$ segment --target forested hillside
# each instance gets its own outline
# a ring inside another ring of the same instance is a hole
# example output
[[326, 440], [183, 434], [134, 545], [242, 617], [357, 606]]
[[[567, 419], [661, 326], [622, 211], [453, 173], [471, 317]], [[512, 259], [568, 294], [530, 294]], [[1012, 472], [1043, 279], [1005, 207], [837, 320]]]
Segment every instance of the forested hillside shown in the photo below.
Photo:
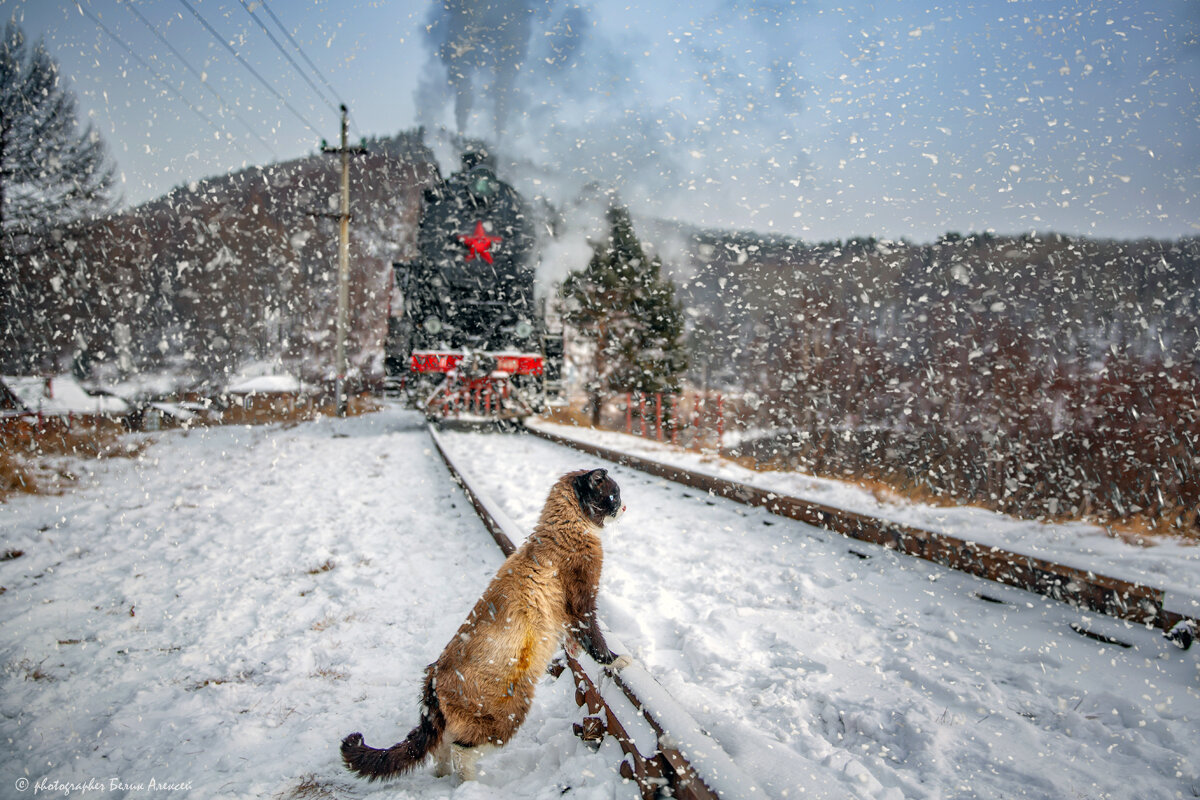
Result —
[[810, 246], [793, 241], [700, 232], [681, 296], [691, 312], [694, 377], [703, 386], [739, 393], [739, 424], [763, 431], [742, 448], [765, 461], [795, 464], [831, 474], [876, 475], [895, 485], [985, 504], [1025, 515], [1139, 516], [1194, 532], [1200, 493], [1200, 382], [1196, 355], [1200, 348], [1200, 240], [1118, 242], [1057, 236], [948, 235], [929, 245], [858, 240]]
[[[222, 375], [246, 360], [274, 360], [312, 379], [324, 378], [331, 370], [336, 299], [337, 225], [331, 214], [336, 211], [339, 174], [333, 157], [317, 155], [252, 169], [178, 188], [160, 199], [88, 225], [61, 232], [45, 248], [20, 262], [18, 279], [28, 303], [12, 324], [19, 346], [0, 355], [5, 372], [49, 371], [71, 365], [82, 376], [170, 370], [200, 381]], [[378, 373], [393, 261], [412, 254], [421, 191], [436, 172], [436, 163], [416, 132], [366, 142], [368, 153], [351, 158], [351, 326], [348, 349], [352, 366], [362, 375]]]

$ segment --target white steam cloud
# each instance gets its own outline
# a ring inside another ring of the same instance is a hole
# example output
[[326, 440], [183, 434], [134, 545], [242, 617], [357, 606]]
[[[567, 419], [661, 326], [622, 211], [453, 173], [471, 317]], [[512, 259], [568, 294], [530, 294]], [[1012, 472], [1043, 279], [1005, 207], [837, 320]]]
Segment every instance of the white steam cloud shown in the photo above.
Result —
[[[763, 200], [748, 198], [769, 184], [777, 195], [792, 195], [806, 165], [796, 128], [804, 86], [785, 52], [786, 12], [759, 7], [725, 20], [725, 13], [704, 13], [678, 30], [613, 31], [586, 6], [564, 2], [450, 0], [434, 4], [427, 20], [428, 43], [433, 55], [416, 93], [421, 122], [429, 130], [451, 126], [460, 135], [481, 137], [497, 144], [501, 160], [525, 164], [529, 183], [518, 188], [561, 204], [571, 203], [584, 190], [612, 190], [638, 211], [715, 225], [750, 224], [762, 213]], [[730, 53], [721, 49], [725, 37], [762, 41], [754, 53]]]
[[618, 192], [634, 211], [714, 227], [753, 229], [816, 240], [864, 235], [931, 241], [946, 230], [1016, 232], [1036, 230], [1090, 235], [1178, 235], [1192, 231], [1200, 177], [1185, 158], [1200, 145], [1192, 87], [1200, 77], [1186, 3], [1175, 0], [1151, 7], [1118, 0], [1112, 13], [1088, 16], [1049, 7], [1034, 20], [1026, 10], [907, 4], [884, 7], [760, 0], [592, 4], [553, 0], [440, 0], [432, 4], [424, 25], [431, 57], [416, 92], [421, 124], [485, 139], [497, 146], [500, 162], [526, 163], [531, 184], [517, 187], [565, 204], [590, 184]]

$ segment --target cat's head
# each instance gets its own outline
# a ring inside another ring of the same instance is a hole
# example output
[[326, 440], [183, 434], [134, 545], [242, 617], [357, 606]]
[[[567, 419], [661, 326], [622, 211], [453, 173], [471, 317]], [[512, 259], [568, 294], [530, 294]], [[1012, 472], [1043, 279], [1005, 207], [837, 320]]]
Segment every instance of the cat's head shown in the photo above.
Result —
[[625, 507], [622, 503], [620, 488], [604, 469], [596, 469], [576, 475], [573, 480], [573, 487], [581, 510], [591, 523], [599, 527], [616, 520], [624, 513]]

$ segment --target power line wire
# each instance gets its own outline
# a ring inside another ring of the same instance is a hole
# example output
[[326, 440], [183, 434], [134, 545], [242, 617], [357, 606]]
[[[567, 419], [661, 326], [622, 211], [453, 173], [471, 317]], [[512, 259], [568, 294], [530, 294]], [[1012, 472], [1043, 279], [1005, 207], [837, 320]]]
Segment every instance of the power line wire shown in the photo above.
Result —
[[221, 107], [237, 119], [259, 142], [274, 158], [278, 157], [271, 145], [230, 106], [221, 95], [204, 77], [165, 37], [154, 25], [141, 14], [130, 0], [124, 0], [122, 4], [133, 14], [168, 48], [175, 57], [200, 83], [220, 103]]
[[[339, 106], [347, 105], [333, 86], [323, 73], [308, 56], [304, 50], [270, 7], [265, 0], [259, 0], [261, 6], [271, 18], [279, 29], [285, 36], [319, 80], [323, 83]], [[352, 118], [351, 122], [357, 134], [361, 137], [362, 133]]]
[[278, 98], [285, 107], [314, 134], [319, 135], [318, 129], [292, 106], [282, 94], [272, 86], [226, 41], [219, 34], [197, 10], [186, 0], [179, 0], [180, 4], [184, 6], [209, 32], [220, 44], [224, 47], [269, 91]]
[[338, 93], [308, 56], [303, 49], [264, 0], [260, 0], [260, 4], [304, 60], [313, 72], [329, 90], [332, 95], [339, 105], [346, 105]]
[[180, 92], [164, 80], [151, 65], [144, 60], [136, 51], [103, 23], [101, 19], [84, 7], [79, 0], [75, 0], [75, 4], [80, 13], [88, 17], [106, 34], [132, 57], [138, 63], [151, 74], [156, 81], [180, 100], [195, 114], [212, 128], [218, 137], [227, 136], [249, 159], [253, 159], [252, 155], [243, 148], [240, 143], [229, 134], [221, 129]]
[[269, 38], [276, 48], [287, 60], [300, 76], [330, 109], [337, 113], [337, 108], [327, 100], [324, 94], [302, 70], [292, 57], [282, 46], [263, 21], [258, 18], [245, 0], [240, 0], [241, 5], [255, 22]]

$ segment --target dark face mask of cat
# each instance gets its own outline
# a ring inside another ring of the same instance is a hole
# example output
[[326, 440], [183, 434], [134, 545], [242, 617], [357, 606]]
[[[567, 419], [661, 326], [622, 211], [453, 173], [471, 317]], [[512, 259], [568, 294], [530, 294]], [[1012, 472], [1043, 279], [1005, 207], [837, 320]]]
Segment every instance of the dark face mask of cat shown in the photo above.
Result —
[[621, 499], [619, 485], [602, 469], [597, 469], [576, 478], [576, 491], [581, 507], [592, 522], [598, 526], [602, 526], [619, 518], [626, 511]]

